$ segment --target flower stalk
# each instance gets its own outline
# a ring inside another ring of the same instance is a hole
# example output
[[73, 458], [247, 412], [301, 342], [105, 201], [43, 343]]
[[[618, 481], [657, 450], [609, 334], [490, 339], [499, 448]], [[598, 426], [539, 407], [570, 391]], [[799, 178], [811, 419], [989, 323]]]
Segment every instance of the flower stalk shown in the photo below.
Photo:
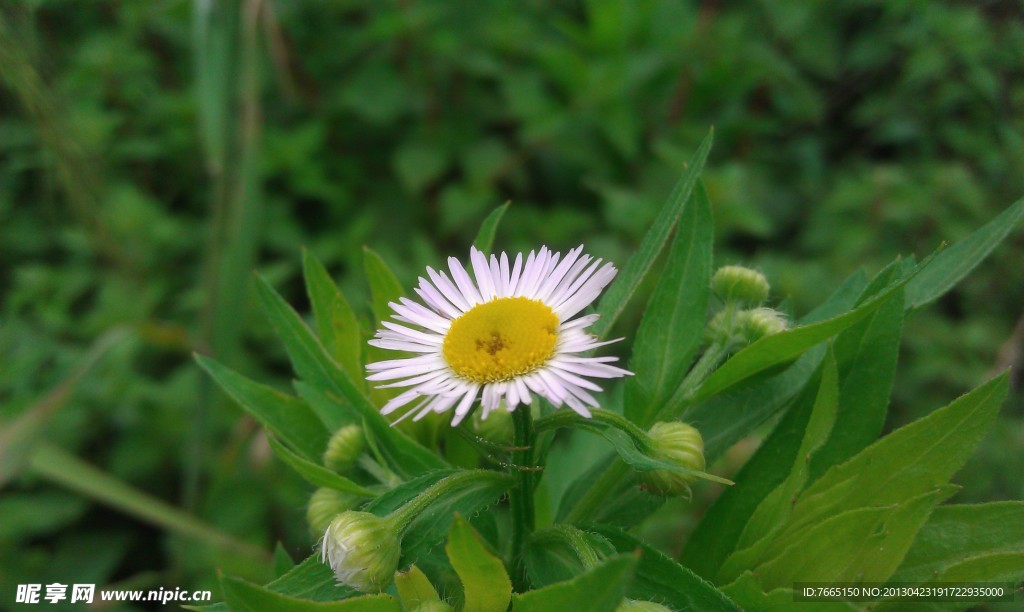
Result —
[[[513, 470], [518, 485], [510, 494], [510, 501], [512, 516], [512, 542], [510, 552], [513, 582], [521, 589], [527, 587], [527, 579], [524, 558], [525, 543], [535, 527], [534, 500], [534, 482], [533, 471], [528, 469]], [[524, 406], [512, 412], [514, 431], [513, 441], [517, 449], [513, 453], [513, 464], [526, 468], [532, 467], [532, 448], [535, 438], [532, 416], [528, 406]]]

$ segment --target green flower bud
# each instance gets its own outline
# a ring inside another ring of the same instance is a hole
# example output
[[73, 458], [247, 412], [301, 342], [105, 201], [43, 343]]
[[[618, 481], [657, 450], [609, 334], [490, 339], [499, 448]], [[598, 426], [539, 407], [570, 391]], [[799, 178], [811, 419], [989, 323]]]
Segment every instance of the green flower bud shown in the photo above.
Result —
[[757, 271], [740, 266], [731, 265], [719, 268], [714, 274], [711, 280], [712, 291], [725, 302], [738, 302], [749, 305], [759, 305], [768, 297], [770, 286], [764, 275]]
[[617, 608], [615, 612], [671, 612], [671, 608], [665, 606], [654, 602], [625, 599]]
[[401, 550], [399, 531], [393, 523], [370, 513], [350, 510], [337, 515], [326, 530], [322, 542], [321, 559], [329, 564], [339, 582], [363, 592], [374, 593], [383, 591], [391, 582], [398, 567]]
[[339, 428], [332, 436], [323, 455], [323, 462], [326, 467], [339, 473], [345, 473], [351, 470], [364, 450], [366, 445], [365, 435], [361, 427], [357, 425], [351, 424]]
[[428, 601], [422, 602], [412, 608], [411, 607], [411, 612], [452, 612], [455, 608], [443, 601], [435, 600], [433, 601]]
[[788, 324], [783, 314], [775, 310], [764, 307], [743, 311], [737, 315], [737, 323], [740, 331], [748, 342], [753, 342], [761, 338], [787, 330]]
[[[705, 465], [703, 441], [699, 431], [686, 423], [678, 422], [658, 422], [653, 425], [648, 432], [650, 439], [652, 457], [669, 462], [681, 467], [697, 471], [704, 471]], [[657, 469], [639, 473], [639, 478], [644, 488], [658, 495], [666, 497], [676, 497], [689, 493], [689, 486], [697, 477], [693, 475]]]
[[341, 513], [356, 508], [361, 500], [358, 496], [328, 488], [318, 488], [312, 495], [308, 504], [306, 518], [313, 534], [323, 534], [336, 516]]
[[503, 403], [497, 410], [492, 410], [485, 420], [482, 416], [482, 411], [477, 409], [472, 418], [473, 428], [480, 437], [499, 445], [506, 445], [512, 442], [514, 434], [514, 427], [511, 414], [506, 410]]

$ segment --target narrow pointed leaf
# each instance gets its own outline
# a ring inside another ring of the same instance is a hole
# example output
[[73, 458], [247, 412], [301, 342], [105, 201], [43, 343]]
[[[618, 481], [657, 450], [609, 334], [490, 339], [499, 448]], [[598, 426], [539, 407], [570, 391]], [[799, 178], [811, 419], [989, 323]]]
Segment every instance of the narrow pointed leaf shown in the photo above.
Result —
[[290, 444], [306, 460], [318, 461], [326, 446], [329, 434], [323, 424], [303, 401], [251, 380], [208, 357], [196, 355], [196, 362], [208, 372], [223, 390], [264, 427]]
[[684, 377], [702, 340], [706, 320], [711, 269], [713, 228], [710, 204], [704, 186], [698, 182], [680, 217], [676, 234], [662, 275], [648, 304], [634, 343], [631, 368], [637, 375], [626, 382], [625, 413], [627, 418], [643, 426], [650, 425], [657, 408], [672, 395]]
[[340, 601], [309, 601], [279, 593], [238, 578], [222, 576], [220, 582], [227, 603], [232, 611], [247, 612], [401, 612], [402, 608], [396, 599], [389, 595], [367, 595]]
[[505, 203], [492, 211], [483, 222], [474, 241], [474, 246], [479, 250], [485, 253], [491, 253], [498, 226], [509, 207], [511, 203]]
[[591, 333], [604, 338], [624, 310], [635, 292], [650, 271], [655, 261], [663, 249], [682, 212], [683, 207], [689, 199], [709, 153], [713, 139], [713, 130], [705, 138], [687, 166], [682, 177], [676, 185], [651, 227], [641, 242], [636, 252], [605, 292], [597, 307], [597, 312], [603, 316], [591, 327]]
[[376, 497], [376, 493], [318, 464], [307, 460], [300, 457], [272, 437], [267, 438], [275, 454], [298, 473], [306, 480], [317, 487], [325, 487], [352, 494], [357, 496], [369, 498]]
[[358, 381], [357, 386], [363, 385], [362, 355], [362, 340], [360, 327], [355, 313], [320, 261], [310, 251], [303, 251], [303, 266], [307, 293], [312, 306], [318, 335], [323, 346], [354, 382]]

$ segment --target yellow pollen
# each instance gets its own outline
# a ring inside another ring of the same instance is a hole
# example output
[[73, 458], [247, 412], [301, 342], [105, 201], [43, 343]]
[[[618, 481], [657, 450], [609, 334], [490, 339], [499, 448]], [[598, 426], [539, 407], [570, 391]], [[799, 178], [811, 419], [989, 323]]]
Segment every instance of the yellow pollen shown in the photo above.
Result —
[[497, 299], [475, 306], [453, 321], [443, 343], [443, 357], [457, 375], [477, 383], [487, 383], [509, 380], [537, 369], [547, 361], [553, 352], [557, 339], [558, 317], [544, 302], [521, 297]]

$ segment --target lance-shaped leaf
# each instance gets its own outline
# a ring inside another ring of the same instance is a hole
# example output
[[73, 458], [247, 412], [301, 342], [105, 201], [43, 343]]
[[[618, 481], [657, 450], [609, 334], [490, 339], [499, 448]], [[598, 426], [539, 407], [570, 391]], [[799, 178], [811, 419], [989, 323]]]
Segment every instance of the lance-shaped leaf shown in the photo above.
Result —
[[504, 215], [511, 204], [507, 202], [493, 210], [486, 218], [483, 222], [474, 241], [474, 246], [479, 250], [485, 253], [490, 253], [492, 249], [498, 227]]
[[375, 497], [376, 493], [318, 464], [307, 460], [299, 456], [272, 437], [267, 438], [275, 454], [302, 476], [307, 481], [319, 487], [325, 487], [367, 498]]
[[364, 270], [371, 290], [372, 308], [376, 322], [383, 321], [391, 315], [391, 310], [388, 304], [397, 300], [404, 295], [404, 291], [399, 281], [390, 268], [378, 254], [364, 246]]
[[264, 427], [289, 443], [307, 460], [318, 461], [326, 446], [329, 435], [324, 425], [303, 401], [252, 380], [208, 357], [196, 355], [196, 362], [208, 372], [223, 390]]
[[684, 174], [677, 184], [635, 253], [605, 292], [597, 307], [597, 312], [602, 316], [591, 328], [592, 333], [602, 338], [607, 334], [651, 269], [655, 261], [661, 252], [682, 212], [684, 205], [689, 199], [709, 153], [713, 139], [713, 130], [705, 138], [688, 164]]
[[712, 256], [713, 225], [710, 205], [704, 186], [699, 181], [680, 217], [677, 231], [662, 275], [649, 302], [637, 333], [633, 349], [631, 368], [637, 375], [626, 382], [625, 415], [631, 420], [641, 425], [650, 425], [657, 408], [674, 393], [685, 375], [702, 340], [707, 312]]
[[676, 610], [740, 610], [729, 598], [711, 584], [657, 550], [625, 532], [614, 527], [600, 525], [587, 528], [608, 540], [616, 550], [622, 553], [639, 551], [640, 556], [634, 579], [625, 594], [633, 600], [661, 602]]
[[507, 609], [511, 598], [512, 590], [511, 581], [501, 560], [491, 552], [466, 520], [456, 514], [449, 531], [446, 550], [450, 563], [462, 582], [464, 597], [464, 612], [487, 612]]
[[309, 250], [303, 250], [303, 268], [307, 292], [313, 311], [318, 335], [323, 346], [348, 375], [360, 388], [364, 387], [362, 364], [362, 335], [356, 314], [321, 262]]

